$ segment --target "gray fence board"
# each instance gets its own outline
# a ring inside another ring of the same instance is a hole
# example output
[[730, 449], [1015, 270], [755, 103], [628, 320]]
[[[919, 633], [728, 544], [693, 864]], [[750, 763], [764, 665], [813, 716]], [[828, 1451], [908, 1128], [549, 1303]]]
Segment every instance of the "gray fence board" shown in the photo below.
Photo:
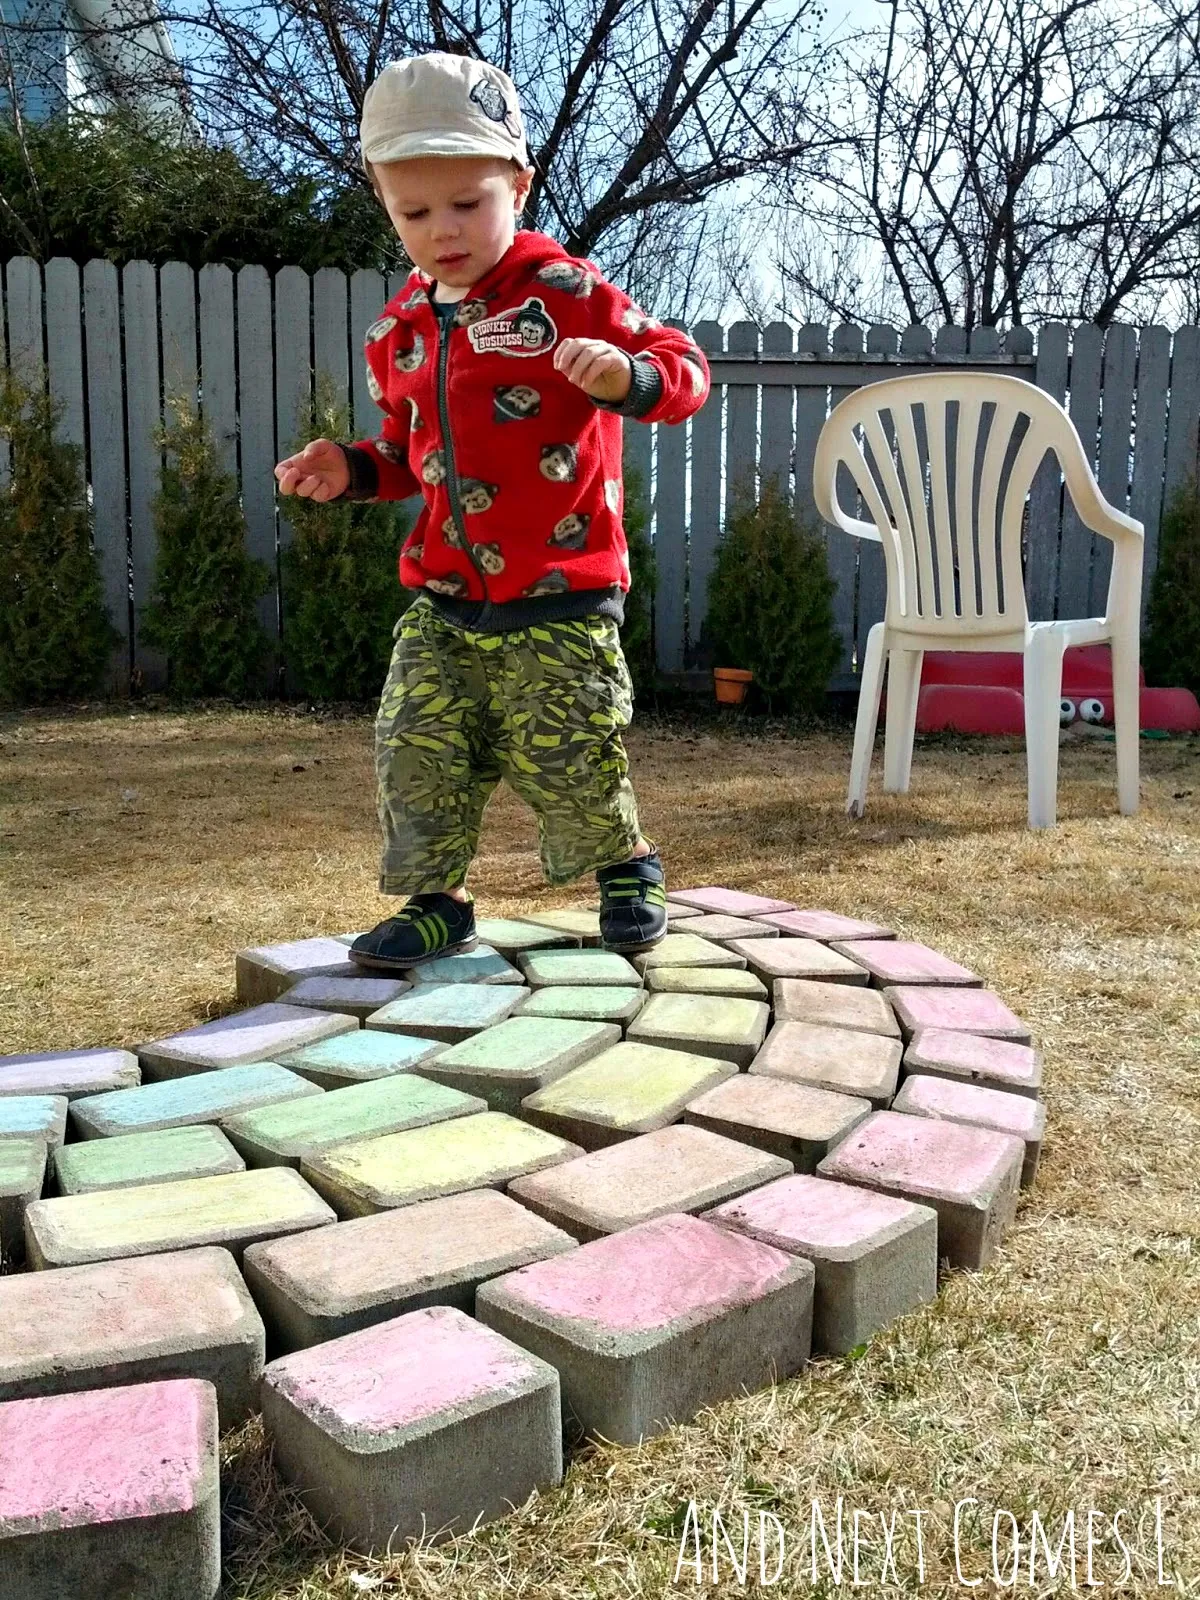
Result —
[[[785, 496], [791, 496], [792, 489], [794, 388], [774, 387], [763, 391], [761, 405], [760, 494], [769, 480], [774, 479], [778, 491]], [[794, 334], [787, 323], [776, 322], [767, 326], [763, 332], [763, 353], [792, 356], [794, 349]]]
[[[288, 266], [276, 275], [274, 308], [276, 400], [276, 448], [280, 460], [291, 453], [306, 427], [312, 404], [312, 364], [310, 278], [301, 269]], [[286, 517], [280, 514], [278, 528], [280, 549], [291, 541], [292, 529]]]
[[195, 411], [198, 383], [197, 327], [196, 308], [197, 275], [193, 269], [183, 263], [169, 263], [160, 268], [159, 279], [164, 402], [165, 415], [172, 419], [177, 403], [185, 404], [189, 410]]
[[[708, 588], [722, 531], [721, 526], [723, 457], [723, 387], [714, 381], [705, 404], [691, 420], [692, 471], [689, 540], [689, 644], [693, 651], [699, 646], [707, 610]], [[706, 321], [695, 325], [694, 336], [707, 357], [711, 358], [724, 350], [724, 332], [719, 323]]]
[[1165, 500], [1189, 478], [1200, 472], [1198, 457], [1198, 421], [1200, 417], [1200, 327], [1184, 327], [1175, 332], [1172, 351], [1165, 476]]
[[[842, 641], [842, 656], [836, 671], [840, 678], [854, 671], [856, 646], [855, 623], [857, 596], [857, 575], [860, 541], [827, 524], [826, 531], [828, 568], [836, 586], [833, 602], [835, 627]], [[863, 329], [851, 324], [840, 324], [833, 329], [831, 341], [832, 352], [845, 356], [861, 354], [863, 347]], [[860, 515], [858, 491], [849, 469], [844, 466], [838, 468], [836, 488], [838, 504], [855, 516]], [[830, 413], [858, 387], [858, 383], [844, 382], [831, 385], [829, 405]], [[848, 362], [841, 370], [845, 379], [853, 375]]]
[[[1104, 330], [1092, 325], [1079, 325], [1074, 329], [1069, 374], [1069, 414], [1082, 443], [1085, 457], [1094, 473], [1096, 469]], [[1078, 517], [1068, 493], [1064, 497], [1058, 580], [1058, 616], [1080, 618], [1089, 616], [1090, 578], [1094, 538]]]
[[45, 267], [45, 302], [49, 391], [59, 410], [58, 430], [61, 437], [83, 449], [86, 441], [82, 337], [82, 306], [79, 268], [74, 261], [66, 258], [53, 258]]
[[235, 473], [238, 469], [237, 444], [237, 397], [235, 355], [235, 329], [232, 272], [222, 264], [207, 264], [199, 271], [200, 311], [199, 317], [202, 411], [224, 470]]
[[1170, 333], [1165, 327], [1151, 326], [1142, 330], [1138, 347], [1136, 424], [1130, 514], [1142, 523], [1144, 528], [1144, 569], [1147, 576], [1142, 593], [1142, 617], [1144, 623], [1149, 591], [1148, 575], [1153, 572], [1157, 559], [1165, 463], [1167, 402], [1170, 368]]
[[[723, 524], [728, 525], [733, 507], [743, 498], [753, 499], [758, 493], [757, 461], [758, 457], [758, 415], [759, 391], [752, 378], [745, 382], [729, 375], [729, 367], [722, 362], [718, 368], [720, 380], [726, 384], [726, 444], [725, 489]], [[727, 348], [730, 354], [743, 355], [757, 353], [760, 335], [757, 325], [743, 321], [730, 326], [727, 336]]]
[[93, 493], [92, 522], [106, 609], [121, 639], [113, 651], [112, 686], [120, 693], [128, 687], [130, 666], [130, 593], [126, 470], [121, 345], [121, 320], [117, 268], [110, 262], [98, 259], [87, 262], [83, 270], [83, 296], [87, 366], [89, 477]]
[[[1134, 420], [1133, 413], [1137, 350], [1136, 330], [1131, 325], [1110, 325], [1106, 332], [1102, 386], [1102, 415], [1097, 477], [1104, 497], [1118, 510], [1128, 513], [1131, 461], [1134, 445]], [[1102, 536], [1094, 536], [1089, 613], [1093, 616], [1105, 615], [1112, 562], [1112, 543]]]
[[8, 333], [8, 354], [10, 367], [27, 383], [41, 385], [45, 383], [41, 268], [38, 263], [28, 258], [18, 257], [8, 263], [6, 275], [6, 294]]
[[[1026, 585], [1027, 606], [1032, 619], [1049, 620], [1058, 615], [1056, 601], [1063, 488], [1060, 468], [1056, 457], [1048, 452], [1040, 464], [1032, 482], [1029, 503], [1029, 528]], [[1061, 404], [1065, 402], [1068, 370], [1069, 332], [1064, 324], [1052, 323], [1042, 329], [1038, 341], [1036, 383]]]
[[386, 300], [385, 282], [380, 273], [365, 269], [354, 272], [350, 281], [350, 299], [351, 393], [353, 409], [353, 430], [355, 438], [364, 438], [377, 434], [383, 414], [372, 398], [366, 382], [367, 369], [364, 351], [364, 339], [367, 328], [379, 317]]
[[685, 660], [687, 577], [687, 481], [688, 429], [686, 423], [657, 426], [656, 527], [654, 546], [657, 585], [655, 603], [657, 660], [661, 670], [672, 674], [683, 670]]
[[[862, 661], [870, 628], [884, 618], [886, 602], [886, 570], [882, 546], [870, 541], [855, 541], [858, 545], [858, 592], [855, 627], [857, 660]], [[889, 355], [895, 351], [897, 338], [895, 330], [880, 324], [867, 328], [866, 345], [868, 356], [882, 354]], [[885, 434], [890, 444], [894, 443], [894, 427], [890, 418], [886, 421]]]
[[276, 459], [274, 390], [271, 351], [271, 283], [264, 267], [249, 264], [238, 271], [236, 282], [239, 393], [238, 398], [242, 493], [249, 553], [266, 564], [272, 583], [258, 603], [259, 620], [272, 640], [279, 632], [274, 467]]
[[314, 365], [317, 381], [331, 381], [335, 401], [339, 407], [348, 407], [349, 393], [347, 281], [344, 273], [330, 268], [322, 268], [315, 273], [313, 281], [313, 313]]
[[156, 436], [162, 418], [159, 382], [159, 330], [156, 297], [157, 290], [155, 268], [145, 261], [128, 262], [122, 272], [125, 369], [125, 400], [129, 478], [131, 577], [134, 600], [134, 669], [145, 688], [162, 688], [166, 681], [166, 658], [161, 652], [147, 648], [140, 639], [140, 621], [152, 593], [157, 555], [152, 505], [160, 484], [161, 458]]
[[[805, 385], [797, 389], [795, 420], [795, 501], [798, 517], [816, 532], [821, 529], [813, 494], [813, 464], [817, 439], [827, 417], [828, 405], [828, 389], [824, 386]], [[796, 340], [797, 353], [823, 357], [828, 349], [828, 332], [824, 324], [806, 324], [798, 330]]]

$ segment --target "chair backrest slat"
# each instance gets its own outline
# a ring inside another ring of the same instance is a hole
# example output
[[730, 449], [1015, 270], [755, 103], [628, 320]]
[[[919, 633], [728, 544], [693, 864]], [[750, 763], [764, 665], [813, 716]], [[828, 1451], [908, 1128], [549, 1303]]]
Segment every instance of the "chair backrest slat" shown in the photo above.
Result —
[[939, 616], [953, 615], [955, 610], [955, 587], [951, 521], [949, 505], [946, 445], [948, 409], [943, 400], [931, 398], [924, 402], [930, 466], [930, 486], [935, 529], [938, 575], [938, 597], [937, 612]]
[[958, 412], [955, 463], [955, 518], [954, 541], [959, 600], [957, 611], [964, 617], [976, 617], [979, 613], [975, 565], [972, 504], [975, 472], [975, 457], [982, 407], [978, 398], [973, 396], [960, 401]]

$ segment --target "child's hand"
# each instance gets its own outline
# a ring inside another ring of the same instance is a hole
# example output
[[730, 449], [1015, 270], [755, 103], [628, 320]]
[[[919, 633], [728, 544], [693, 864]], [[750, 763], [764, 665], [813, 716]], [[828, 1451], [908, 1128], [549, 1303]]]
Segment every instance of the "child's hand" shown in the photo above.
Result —
[[338, 496], [349, 486], [350, 476], [345, 454], [337, 444], [327, 439], [318, 439], [307, 445], [304, 450], [278, 463], [274, 470], [281, 495], [296, 494], [323, 502]]
[[628, 396], [632, 380], [632, 368], [629, 356], [618, 347], [604, 340], [587, 338], [567, 338], [557, 346], [553, 359], [554, 367], [593, 398], [606, 401], [621, 402]]

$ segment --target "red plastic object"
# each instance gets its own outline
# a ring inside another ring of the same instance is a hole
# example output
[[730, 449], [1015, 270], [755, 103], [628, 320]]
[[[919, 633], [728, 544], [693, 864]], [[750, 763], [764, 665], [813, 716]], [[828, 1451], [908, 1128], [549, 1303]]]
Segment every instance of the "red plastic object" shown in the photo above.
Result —
[[[1178, 733], [1200, 733], [1200, 703], [1191, 691], [1180, 688], [1143, 688], [1140, 697], [1140, 722], [1142, 728]], [[1106, 703], [1106, 714], [1111, 717], [1111, 706]]]
[[[1005, 686], [1021, 691], [1023, 684], [1023, 657], [1019, 651], [999, 652], [938, 651], [925, 653], [922, 672], [922, 685], [949, 684], [977, 686]], [[1068, 648], [1064, 656], [1062, 694], [1073, 699], [1111, 697], [1112, 683], [1111, 652], [1107, 645]], [[1143, 671], [1138, 680], [1144, 685], [1145, 679]]]
[[936, 683], [922, 686], [918, 698], [916, 731], [923, 734], [950, 731], [985, 734], [1020, 735], [1024, 734], [1024, 702], [1022, 693], [1016, 688], [993, 684], [973, 685], [951, 683]]

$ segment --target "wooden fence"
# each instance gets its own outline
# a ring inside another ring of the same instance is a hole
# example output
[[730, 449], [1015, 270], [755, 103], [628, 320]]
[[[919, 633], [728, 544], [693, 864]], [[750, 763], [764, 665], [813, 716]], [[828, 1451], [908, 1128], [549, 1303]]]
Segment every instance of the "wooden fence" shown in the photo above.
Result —
[[[110, 263], [11, 259], [3, 270], [7, 359], [25, 371], [43, 362], [51, 390], [63, 406], [62, 433], [84, 447], [93, 500], [94, 530], [111, 616], [123, 635], [116, 686], [134, 669], [148, 687], [162, 682], [165, 663], [138, 638], [138, 615], [150, 592], [155, 559], [152, 508], [161, 460], [153, 441], [166, 396], [179, 391], [198, 400], [224, 461], [240, 478], [250, 551], [275, 571], [290, 529], [276, 511], [272, 467], [293, 445], [318, 372], [326, 373], [352, 413], [355, 437], [373, 430], [379, 414], [366, 389], [360, 335], [398, 285], [373, 272], [284, 268], [272, 279], [265, 269]], [[817, 437], [831, 407], [860, 384], [913, 371], [959, 368], [1007, 371], [1033, 381], [1067, 405], [1108, 500], [1146, 524], [1146, 580], [1155, 566], [1159, 522], [1165, 498], [1196, 468], [1200, 411], [1200, 328], [1047, 326], [1013, 331], [839, 326], [721, 325], [703, 321], [692, 330], [713, 367], [714, 386], [706, 406], [681, 428], [626, 426], [626, 457], [649, 488], [656, 567], [655, 640], [660, 668], [688, 677], [708, 665], [703, 634], [707, 581], [732, 495], [774, 477], [813, 523], [812, 464]], [[1033, 616], [1092, 615], [1103, 606], [1107, 558], [1064, 500], [1057, 465], [1044, 461], [1030, 493], [1027, 589]], [[866, 631], [883, 614], [884, 576], [880, 550], [825, 528], [844, 655], [833, 686], [852, 686]], [[261, 620], [273, 636], [280, 626], [278, 586], [262, 600]]]

